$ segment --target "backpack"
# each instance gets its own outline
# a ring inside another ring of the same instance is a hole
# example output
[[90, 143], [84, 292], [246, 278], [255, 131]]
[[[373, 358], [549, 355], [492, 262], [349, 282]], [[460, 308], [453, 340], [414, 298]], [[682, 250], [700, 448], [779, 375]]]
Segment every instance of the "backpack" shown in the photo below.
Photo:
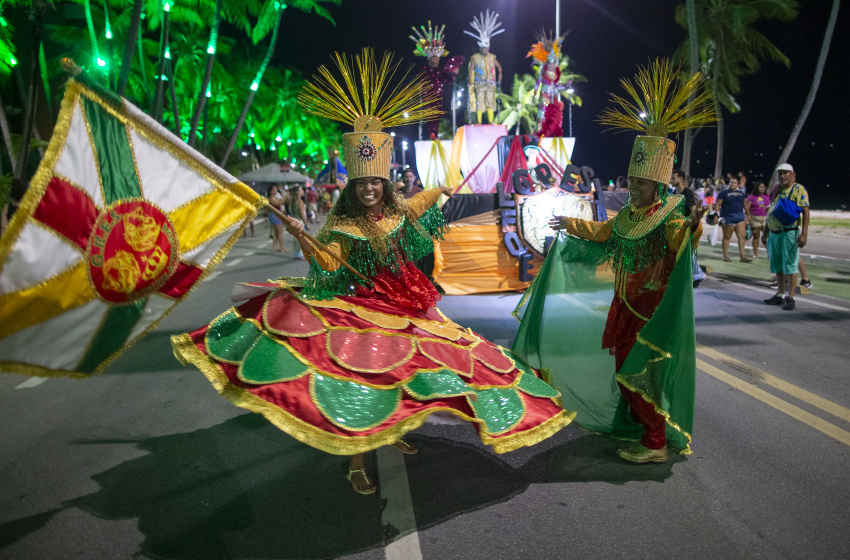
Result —
[[781, 197], [777, 200], [771, 213], [774, 218], [785, 227], [792, 226], [799, 218], [802, 212], [802, 208], [794, 202], [790, 198], [798, 184], [795, 183], [789, 191], [787, 196]]

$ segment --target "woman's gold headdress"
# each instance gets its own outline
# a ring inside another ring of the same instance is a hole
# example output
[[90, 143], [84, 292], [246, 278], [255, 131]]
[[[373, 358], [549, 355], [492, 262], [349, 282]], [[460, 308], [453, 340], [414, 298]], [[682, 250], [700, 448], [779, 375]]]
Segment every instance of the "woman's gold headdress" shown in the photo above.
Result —
[[[628, 79], [620, 79], [631, 100], [612, 94], [610, 99], [617, 106], [605, 110], [596, 120], [602, 124], [614, 129], [638, 130], [647, 134], [636, 138], [629, 167], [628, 175], [668, 183], [671, 176], [675, 155], [676, 144], [666, 136], [673, 133], [710, 124], [717, 121], [712, 98], [705, 86], [705, 80], [701, 72], [681, 81], [682, 68], [674, 68], [668, 59], [657, 59], [646, 67], [640, 67], [633, 83]], [[693, 94], [694, 100], [688, 102]]]
[[378, 177], [389, 179], [393, 145], [392, 137], [382, 131], [383, 127], [396, 126], [421, 120], [429, 120], [441, 115], [438, 97], [421, 76], [417, 79], [407, 80], [410, 68], [393, 88], [390, 84], [399, 66], [391, 53], [385, 53], [379, 63], [375, 58], [373, 50], [368, 47], [350, 60], [345, 54], [335, 53], [334, 61], [343, 78], [340, 82], [324, 64], [298, 95], [298, 100], [306, 113], [353, 125], [355, 132], [343, 134], [344, 152], [350, 180], [362, 177]]

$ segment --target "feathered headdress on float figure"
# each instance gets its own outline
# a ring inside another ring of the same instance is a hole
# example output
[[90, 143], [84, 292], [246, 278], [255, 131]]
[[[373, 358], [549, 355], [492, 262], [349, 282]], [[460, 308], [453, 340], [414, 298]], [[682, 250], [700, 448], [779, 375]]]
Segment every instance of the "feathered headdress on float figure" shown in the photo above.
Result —
[[[399, 65], [388, 52], [377, 62], [371, 48], [366, 48], [352, 59], [335, 52], [334, 61], [341, 75], [340, 81], [324, 64], [298, 95], [298, 101], [306, 113], [353, 125], [355, 132], [343, 133], [343, 147], [349, 181], [329, 214], [325, 225], [317, 235], [318, 241], [327, 245], [337, 242], [347, 245], [348, 261], [366, 276], [373, 276], [379, 269], [388, 268], [394, 271], [402, 263], [397, 252], [402, 251], [405, 259], [415, 261], [433, 250], [433, 237], [441, 237], [444, 222], [440, 211], [432, 209], [418, 219], [410, 212], [403, 197], [397, 193], [389, 179], [393, 148], [393, 137], [383, 131], [383, 127], [397, 126], [421, 120], [428, 120], [441, 116], [436, 94], [430, 91], [423, 78], [407, 80], [410, 68], [394, 87], [390, 85]], [[312, 297], [320, 299], [349, 292], [354, 285], [363, 283], [343, 267], [334, 272], [325, 272], [313, 261], [307, 280], [306, 292]], [[354, 180], [363, 177], [376, 177], [384, 179], [383, 220], [376, 222], [370, 218], [354, 192]]]
[[497, 21], [499, 16], [497, 12], [490, 12], [489, 9], [485, 12], [481, 12], [479, 16], [474, 16], [473, 20], [470, 24], [475, 31], [474, 33], [464, 29], [464, 33], [469, 35], [475, 38], [479, 47], [486, 48], [490, 48], [490, 40], [493, 36], [506, 31], [503, 29], [498, 29], [502, 24]]
[[427, 29], [422, 25], [418, 31], [415, 27], [411, 28], [416, 36], [409, 36], [416, 44], [414, 55], [430, 58], [434, 56], [445, 57], [450, 52], [445, 49], [445, 38], [444, 34], [445, 24], [438, 28], [436, 27], [432, 28], [431, 21], [428, 21], [428, 25]]
[[567, 32], [560, 36], [556, 37], [551, 29], [548, 34], [542, 29], [534, 35], [538, 42], [532, 45], [531, 50], [527, 53], [526, 58], [531, 57], [542, 64], [547, 62], [549, 55], [553, 54], [556, 58], [555, 62], [560, 61], [561, 45], [567, 34]]
[[[640, 67], [633, 83], [628, 79], [621, 79], [621, 83], [631, 100], [612, 94], [610, 100], [617, 105], [607, 109], [597, 118], [598, 122], [613, 129], [636, 130], [646, 134], [635, 139], [627, 175], [655, 181], [665, 186], [661, 195], [666, 194], [666, 186], [670, 180], [675, 159], [676, 143], [666, 135], [710, 124], [718, 120], [710, 93], [705, 88], [705, 79], [701, 73], [697, 73], [682, 81], [682, 68], [673, 68], [669, 59], [657, 59], [646, 67]], [[693, 94], [694, 100], [688, 102]]]

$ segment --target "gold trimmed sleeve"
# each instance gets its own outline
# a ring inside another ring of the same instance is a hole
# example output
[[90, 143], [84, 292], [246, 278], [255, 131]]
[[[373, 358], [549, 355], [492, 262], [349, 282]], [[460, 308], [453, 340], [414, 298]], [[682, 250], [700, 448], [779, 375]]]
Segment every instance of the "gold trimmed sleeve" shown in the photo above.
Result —
[[329, 253], [332, 253], [340, 257], [344, 260], [347, 260], [347, 251], [343, 251], [343, 247], [339, 242], [335, 241], [324, 246], [329, 250], [327, 251], [318, 249], [312, 242], [307, 242], [314, 248], [310, 256], [314, 258], [321, 268], [327, 271], [332, 272], [340, 268], [341, 264], [338, 260], [332, 257]]
[[433, 188], [416, 194], [407, 201], [409, 207], [417, 218], [421, 217], [427, 210], [437, 202], [442, 194], [441, 190], [437, 188]]
[[580, 238], [596, 242], [604, 242], [608, 240], [612, 232], [614, 220], [607, 220], [603, 222], [597, 222], [567, 217], [565, 225], [562, 220], [562, 225], [569, 234]]
[[670, 217], [665, 224], [666, 228], [666, 235], [669, 251], [673, 253], [678, 253], [681, 246], [689, 239], [692, 232], [686, 220], [681, 217]]

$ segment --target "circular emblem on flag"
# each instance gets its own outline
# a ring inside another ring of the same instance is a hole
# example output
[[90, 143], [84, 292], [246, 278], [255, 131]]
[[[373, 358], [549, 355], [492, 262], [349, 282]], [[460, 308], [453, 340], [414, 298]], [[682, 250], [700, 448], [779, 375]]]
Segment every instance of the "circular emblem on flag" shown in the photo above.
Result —
[[364, 135], [356, 148], [357, 157], [362, 161], [373, 161], [377, 156], [377, 149], [368, 136]]
[[179, 254], [176, 234], [173, 226], [163, 212], [150, 202], [137, 200], [133, 201], [121, 201], [102, 211], [96, 220], [88, 241], [86, 259], [90, 281], [101, 298], [112, 303], [130, 303], [161, 287], [175, 271], [179, 263]]

